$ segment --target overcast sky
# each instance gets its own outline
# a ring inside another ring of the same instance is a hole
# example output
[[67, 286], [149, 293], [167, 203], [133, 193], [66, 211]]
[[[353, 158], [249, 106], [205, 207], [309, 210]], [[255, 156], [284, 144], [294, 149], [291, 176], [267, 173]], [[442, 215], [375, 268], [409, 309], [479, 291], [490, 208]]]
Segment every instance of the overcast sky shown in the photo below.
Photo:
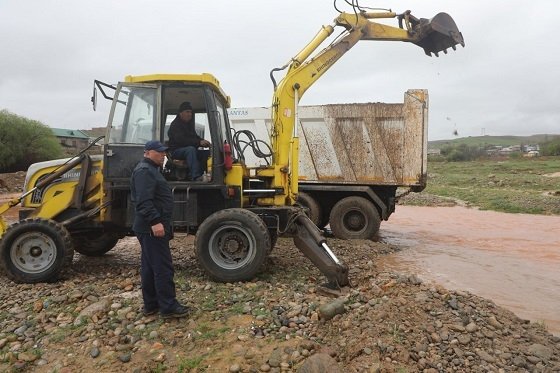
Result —
[[[109, 105], [100, 105], [94, 113], [90, 101], [94, 79], [115, 83], [130, 75], [161, 73], [191, 73], [210, 72], [220, 80], [223, 88], [232, 98], [232, 107], [270, 106], [273, 87], [268, 76], [270, 69], [283, 65], [311, 40], [323, 24], [331, 24], [337, 14], [331, 0], [201, 0], [197, 1], [99, 0], [86, 2], [71, 0], [0, 0], [0, 108], [60, 128], [87, 129], [106, 125]], [[427, 88], [430, 95], [429, 140], [453, 138], [453, 130], [457, 130], [460, 137], [486, 135], [527, 135], [541, 133], [560, 133], [560, 44], [556, 37], [560, 4], [557, 0], [523, 1], [518, 0], [498, 1], [477, 0], [463, 1], [426, 0], [372, 1], [361, 0], [359, 5], [388, 8], [399, 13], [409, 9], [417, 18], [430, 18], [439, 12], [447, 12], [454, 18], [465, 39], [466, 47], [438, 58], [425, 56], [421, 48], [409, 43], [363, 41], [351, 50], [302, 97], [301, 105], [362, 102], [402, 102], [404, 92], [411, 88]], [[343, 10], [352, 11], [342, 0], [336, 3]]]

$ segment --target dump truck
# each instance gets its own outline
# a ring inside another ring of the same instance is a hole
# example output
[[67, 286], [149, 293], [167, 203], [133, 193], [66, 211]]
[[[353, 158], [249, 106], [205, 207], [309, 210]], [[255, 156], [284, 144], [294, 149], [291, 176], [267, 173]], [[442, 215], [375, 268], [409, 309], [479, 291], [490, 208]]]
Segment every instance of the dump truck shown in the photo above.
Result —
[[[299, 155], [299, 186], [298, 202], [309, 210], [308, 214], [312, 221], [321, 229], [328, 225], [335, 237], [343, 239], [370, 239], [376, 237], [382, 220], [386, 221], [394, 211], [397, 198], [410, 192], [420, 192], [425, 188], [427, 177], [428, 90], [407, 90], [402, 103], [363, 103], [302, 106], [298, 107], [300, 144]], [[231, 125], [247, 143], [257, 140], [263, 149], [269, 143], [272, 126], [269, 107], [250, 107], [246, 108], [232, 108], [228, 110]], [[245, 162], [252, 167], [265, 165], [265, 160], [258, 156], [265, 152], [254, 152], [248, 149], [239, 149]]]
[[[223, 282], [245, 281], [253, 278], [260, 269], [278, 236], [292, 237], [295, 246], [326, 276], [328, 289], [336, 290], [349, 286], [348, 268], [329, 247], [325, 238], [297, 203], [299, 174], [298, 104], [304, 92], [360, 40], [401, 41], [417, 45], [430, 56], [465, 43], [452, 17], [442, 12], [430, 19], [416, 18], [408, 10], [404, 13], [369, 11], [354, 4], [352, 12], [338, 14], [332, 25], [323, 26], [312, 40], [284, 65], [271, 71], [273, 86], [271, 117], [273, 127], [268, 165], [251, 168], [245, 164], [236, 150], [242, 146], [232, 133], [227, 108], [231, 107], [231, 100], [215, 77], [209, 73], [129, 75], [117, 85], [96, 81], [92, 101], [96, 107], [98, 89], [111, 103], [102, 156], [96, 157], [83, 152], [72, 158], [35, 164], [28, 169], [23, 195], [0, 207], [0, 214], [21, 203], [20, 220], [9, 225], [0, 218], [0, 263], [10, 280], [27, 283], [54, 281], [71, 265], [75, 250], [84, 255], [102, 255], [113, 248], [120, 237], [131, 236], [134, 210], [130, 195], [130, 178], [133, 168], [143, 156], [144, 144], [150, 140], [167, 141], [167, 124], [177, 113], [181, 102], [191, 102], [195, 120], [208, 123], [211, 148], [206, 149], [204, 166], [209, 177], [202, 181], [192, 180], [180, 165], [162, 169], [174, 193], [173, 229], [195, 234], [195, 252], [198, 263], [210, 279]], [[334, 32], [337, 28], [343, 32], [324, 48], [318, 49]], [[375, 19], [397, 19], [398, 26], [379, 24]], [[273, 75], [283, 71], [283, 76], [278, 83]]]

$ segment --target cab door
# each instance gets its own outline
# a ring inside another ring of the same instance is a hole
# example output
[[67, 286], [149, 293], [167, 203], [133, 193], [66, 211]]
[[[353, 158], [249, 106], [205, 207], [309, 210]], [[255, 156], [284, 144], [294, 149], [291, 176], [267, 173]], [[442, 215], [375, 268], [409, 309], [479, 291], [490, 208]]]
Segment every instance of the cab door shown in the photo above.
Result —
[[107, 140], [104, 157], [104, 179], [112, 185], [128, 185], [130, 177], [137, 163], [142, 159], [144, 145], [148, 140], [158, 139], [159, 127], [159, 109], [160, 103], [158, 86], [154, 84], [132, 84], [120, 83], [117, 88], [110, 113]]

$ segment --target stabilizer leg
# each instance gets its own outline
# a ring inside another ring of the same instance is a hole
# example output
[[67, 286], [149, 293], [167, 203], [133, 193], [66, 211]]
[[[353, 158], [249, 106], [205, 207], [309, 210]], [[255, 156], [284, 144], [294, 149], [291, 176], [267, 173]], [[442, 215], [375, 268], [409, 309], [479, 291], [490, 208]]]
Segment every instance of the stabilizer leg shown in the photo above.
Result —
[[295, 222], [297, 232], [294, 238], [294, 243], [303, 254], [310, 259], [317, 268], [327, 277], [328, 281], [327, 287], [332, 290], [336, 290], [341, 291], [343, 287], [350, 285], [348, 275], [348, 269], [334, 254], [328, 246], [325, 239], [317, 228], [306, 215], [303, 214], [298, 216]]

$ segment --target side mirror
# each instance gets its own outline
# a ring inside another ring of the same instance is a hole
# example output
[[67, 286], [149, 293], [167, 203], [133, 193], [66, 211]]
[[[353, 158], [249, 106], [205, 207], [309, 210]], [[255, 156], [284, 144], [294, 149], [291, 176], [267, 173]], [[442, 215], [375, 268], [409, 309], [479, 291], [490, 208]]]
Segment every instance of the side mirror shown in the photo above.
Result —
[[[101, 93], [106, 100], [112, 101], [113, 97], [107, 95], [106, 91], [105, 93], [103, 86], [114, 91], [116, 90], [116, 87], [110, 84], [105, 83], [98, 80], [94, 80], [93, 93], [91, 99], [91, 101], [93, 105], [93, 109], [95, 112], [97, 105], [97, 89], [98, 87], [101, 92]], [[118, 101], [117, 99], [117, 102], [123, 103], [125, 102]]]
[[93, 107], [93, 111], [96, 111], [97, 101], [97, 90], [95, 84], [95, 82], [93, 88], [93, 93], [91, 99], [91, 100]]

